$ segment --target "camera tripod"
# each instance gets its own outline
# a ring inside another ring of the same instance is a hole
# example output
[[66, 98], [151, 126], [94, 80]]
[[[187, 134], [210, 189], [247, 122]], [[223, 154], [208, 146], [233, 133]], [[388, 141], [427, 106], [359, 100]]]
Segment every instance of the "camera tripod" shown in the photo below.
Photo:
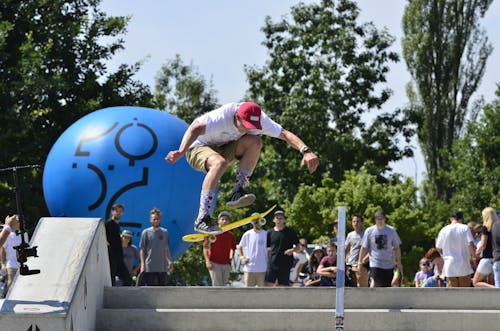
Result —
[[40, 273], [40, 270], [34, 269], [30, 270], [26, 263], [28, 257], [38, 257], [37, 252], [37, 246], [29, 247], [29, 245], [25, 240], [25, 236], [26, 230], [24, 224], [24, 216], [22, 211], [21, 202], [21, 194], [20, 192], [17, 171], [21, 169], [37, 169], [41, 167], [38, 165], [26, 165], [24, 166], [19, 166], [11, 167], [0, 169], [0, 172], [12, 171], [13, 175], [14, 183], [14, 189], [16, 200], [17, 215], [18, 215], [20, 227], [16, 234], [21, 236], [21, 245], [13, 247], [16, 251], [17, 260], [20, 265], [19, 269], [20, 275], [29, 275], [36, 274]]

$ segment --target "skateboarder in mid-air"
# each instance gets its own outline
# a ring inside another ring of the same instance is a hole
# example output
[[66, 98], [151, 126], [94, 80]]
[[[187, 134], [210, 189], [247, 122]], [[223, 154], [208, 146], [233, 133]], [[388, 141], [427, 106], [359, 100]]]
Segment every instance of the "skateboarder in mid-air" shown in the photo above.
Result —
[[165, 158], [167, 162], [174, 163], [185, 155], [189, 164], [195, 169], [206, 173], [202, 186], [199, 212], [194, 225], [195, 231], [207, 234], [217, 234], [222, 230], [211, 220], [212, 206], [216, 189], [221, 177], [232, 162], [239, 161], [235, 184], [231, 192], [227, 207], [232, 208], [239, 208], [251, 204], [255, 199], [255, 195], [246, 193], [244, 189], [250, 178], [257, 164], [262, 146], [262, 140], [258, 135], [263, 134], [282, 139], [302, 154], [302, 165], [306, 164], [310, 173], [315, 171], [319, 163], [319, 159], [301, 139], [291, 132], [283, 128], [267, 116], [256, 103], [250, 102], [226, 104], [195, 119], [185, 133], [178, 150], [170, 151]]

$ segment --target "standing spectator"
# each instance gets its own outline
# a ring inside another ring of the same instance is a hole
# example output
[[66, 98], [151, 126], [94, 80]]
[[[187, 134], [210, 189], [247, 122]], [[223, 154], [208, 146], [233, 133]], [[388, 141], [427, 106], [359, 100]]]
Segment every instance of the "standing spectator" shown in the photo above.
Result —
[[439, 252], [436, 248], [430, 248], [424, 257], [432, 263], [433, 267], [433, 276], [426, 279], [421, 287], [446, 287], [446, 282], [442, 276], [442, 272], [444, 265], [444, 261]]
[[[19, 230], [20, 226], [18, 222], [9, 227], [12, 229], [12, 230], [8, 236], [2, 247], [3, 247], [1, 256], [2, 266], [2, 270], [5, 266], [7, 274], [7, 279], [6, 290], [10, 287], [16, 275], [20, 265], [17, 259], [17, 253], [14, 247], [19, 246], [22, 242], [21, 236], [15, 233]], [[25, 231], [24, 236], [25, 242], [29, 242], [28, 235]]]
[[310, 257], [307, 267], [308, 278], [306, 280], [305, 285], [306, 287], [313, 286], [319, 286], [321, 281], [320, 275], [316, 272], [319, 266], [321, 261], [325, 255], [324, 249], [320, 246], [315, 246]]
[[352, 225], [354, 230], [349, 233], [346, 238], [345, 246], [346, 250], [346, 264], [348, 268], [350, 268], [353, 281], [359, 287], [368, 287], [368, 267], [366, 264], [358, 265], [360, 249], [363, 236], [365, 232], [363, 228], [364, 219], [362, 215], [357, 213], [352, 216]]
[[420, 269], [415, 275], [414, 281], [415, 283], [415, 287], [422, 287], [422, 286], [427, 279], [433, 276], [432, 266], [430, 261], [425, 258], [422, 258], [419, 263]]
[[289, 286], [290, 270], [292, 266], [293, 260], [294, 245], [298, 244], [299, 240], [295, 231], [285, 225], [286, 219], [284, 212], [279, 210], [274, 213], [273, 220], [275, 227], [267, 232], [267, 245], [270, 251], [267, 271], [266, 272], [266, 282], [268, 286], [278, 286], [276, 285]]
[[[231, 263], [236, 245], [235, 235], [231, 231], [227, 231], [220, 234], [216, 235], [216, 240], [213, 244], [207, 239], [204, 240], [203, 245], [203, 254], [206, 262], [206, 266], [209, 272], [212, 282], [212, 286], [226, 286], [228, 283], [231, 270]], [[221, 227], [228, 224], [231, 219], [231, 213], [224, 211], [218, 215], [218, 226]]]
[[105, 224], [106, 234], [108, 245], [109, 260], [112, 286], [116, 286], [116, 276], [120, 278], [123, 285], [128, 286], [132, 285], [132, 280], [123, 260], [123, 253], [120, 235], [120, 225], [119, 223], [124, 211], [124, 206], [121, 204], [114, 204], [111, 209], [112, 216]]
[[308, 261], [307, 246], [307, 242], [305, 238], [301, 238], [293, 253], [293, 263], [292, 267], [290, 271], [290, 281], [292, 284], [297, 282], [300, 274]]
[[338, 238], [337, 239], [338, 233], [338, 219], [335, 219], [333, 222], [333, 235], [330, 239], [330, 243], [335, 245], [337, 246], [338, 242], [337, 244]]
[[403, 268], [401, 262], [401, 254], [400, 247], [401, 241], [398, 234], [394, 228], [386, 224], [387, 219], [383, 210], [379, 210], [374, 214], [375, 224], [367, 229], [362, 239], [361, 247], [358, 265], [363, 265], [366, 254], [370, 254], [370, 272], [373, 280], [372, 287], [391, 287], [391, 283], [393, 278], [395, 264], [401, 273], [403, 273]]
[[474, 263], [476, 261], [475, 250], [472, 234], [467, 225], [462, 224], [463, 218], [463, 214], [459, 211], [454, 211], [450, 220], [450, 224], [444, 227], [439, 233], [436, 243], [436, 247], [444, 259], [443, 275], [446, 279], [447, 287], [471, 287], [471, 275], [473, 272], [471, 265], [471, 258]]
[[4, 246], [3, 245], [7, 239], [10, 233], [14, 232], [13, 228], [19, 228], [19, 219], [18, 215], [14, 215], [10, 216], [6, 216], [5, 218], [4, 225], [1, 231], [0, 232], [0, 246]]
[[492, 240], [491, 229], [493, 224], [499, 220], [494, 209], [490, 207], [483, 209], [482, 214], [483, 224], [481, 232], [481, 239], [477, 247], [476, 254], [477, 258], [482, 257], [480, 260], [473, 278], [473, 283], [474, 287], [494, 287], [488, 279], [489, 276], [493, 274], [493, 255]]
[[337, 246], [331, 243], [327, 245], [326, 250], [327, 254], [320, 262], [317, 272], [320, 276], [320, 286], [336, 286], [336, 277], [337, 269], [336, 262], [337, 262], [336, 258]]
[[154, 207], [150, 212], [150, 219], [151, 227], [144, 230], [141, 235], [140, 246], [140, 269], [143, 274], [143, 284], [149, 286], [164, 286], [166, 283], [167, 270], [173, 273], [173, 265], [169, 245], [170, 247], [170, 240], [168, 231], [166, 228], [160, 227], [162, 214], [160, 210]]
[[494, 278], [495, 286], [496, 288], [500, 288], [500, 222], [494, 222], [491, 229], [492, 241], [493, 258], [494, 262], [493, 261]]
[[125, 265], [131, 276], [136, 276], [140, 268], [140, 263], [134, 269], [133, 264], [136, 259], [140, 261], [140, 254], [138, 248], [132, 244], [132, 237], [133, 235], [131, 231], [127, 230], [123, 230], [121, 236], [122, 247]]
[[261, 287], [265, 286], [265, 274], [267, 267], [267, 231], [263, 230], [261, 225], [260, 220], [253, 220], [252, 223], [253, 228], [244, 233], [237, 248], [239, 253], [240, 259], [244, 265], [243, 269], [244, 273], [244, 282], [246, 287], [252, 287], [257, 286]]

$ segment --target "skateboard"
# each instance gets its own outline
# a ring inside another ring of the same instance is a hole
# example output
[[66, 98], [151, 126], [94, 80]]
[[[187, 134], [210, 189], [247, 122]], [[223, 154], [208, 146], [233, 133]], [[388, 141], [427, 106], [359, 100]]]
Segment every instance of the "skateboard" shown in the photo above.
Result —
[[[271, 212], [277, 205], [273, 205], [272, 207], [265, 212], [250, 216], [240, 220], [233, 222], [221, 227], [222, 231], [221, 233], [231, 230], [236, 228], [250, 223], [254, 220], [260, 219], [260, 224], [263, 225], [265, 224], [265, 216]], [[193, 233], [194, 234], [189, 234], [182, 237], [183, 241], [190, 242], [197, 242], [202, 241], [207, 238], [208, 238], [211, 243], [215, 242], [216, 238], [216, 234]]]

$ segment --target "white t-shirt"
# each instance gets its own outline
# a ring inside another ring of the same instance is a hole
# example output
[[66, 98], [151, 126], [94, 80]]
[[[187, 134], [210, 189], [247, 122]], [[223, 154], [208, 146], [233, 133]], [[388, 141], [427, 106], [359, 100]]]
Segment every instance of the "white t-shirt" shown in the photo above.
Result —
[[459, 223], [454, 223], [446, 226], [440, 231], [436, 243], [436, 247], [443, 250], [443, 254], [444, 264], [442, 274], [445, 277], [460, 277], [469, 275], [473, 273], [470, 263], [470, 258], [469, 243], [474, 241], [470, 230], [467, 225]]
[[[197, 124], [205, 123], [206, 127], [205, 134], [198, 136], [197, 140], [189, 147], [191, 148], [201, 146], [221, 146], [232, 141], [235, 141], [244, 135], [244, 134], [239, 131], [234, 124], [234, 117], [241, 103], [230, 103], [224, 105], [219, 108], [206, 113], [194, 120], [192, 125]], [[257, 135], [263, 134], [274, 137], [278, 137], [281, 133], [282, 127], [271, 119], [263, 112], [261, 114], [261, 122], [262, 130], [251, 130], [245, 134]]]
[[[16, 269], [19, 268], [19, 264], [17, 260], [16, 250], [12, 247], [19, 246], [21, 243], [21, 236], [13, 232], [11, 232], [7, 238], [3, 246], [5, 250], [6, 254], [6, 264], [7, 268], [12, 268]], [[25, 235], [25, 241], [28, 242], [28, 236], [26, 232]]]
[[245, 257], [249, 258], [249, 262], [245, 264], [243, 268], [244, 272], [265, 272], [267, 268], [267, 261], [268, 257], [267, 248], [267, 233], [264, 229], [257, 233], [254, 229], [252, 229], [245, 232], [242, 237], [239, 244], [242, 247]]
[[289, 277], [290, 281], [295, 282], [297, 275], [298, 268], [301, 264], [305, 264], [309, 261], [308, 260], [306, 253], [299, 253], [293, 252], [294, 263], [295, 263], [293, 267], [290, 270], [290, 275]]

